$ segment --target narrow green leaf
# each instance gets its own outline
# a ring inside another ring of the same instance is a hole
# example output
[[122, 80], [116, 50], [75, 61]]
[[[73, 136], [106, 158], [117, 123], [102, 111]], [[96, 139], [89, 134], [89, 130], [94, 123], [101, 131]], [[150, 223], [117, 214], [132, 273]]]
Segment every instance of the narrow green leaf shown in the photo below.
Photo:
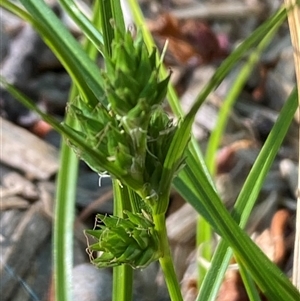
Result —
[[[238, 96], [243, 88], [248, 78], [252, 71], [254, 66], [260, 58], [262, 52], [265, 48], [270, 42], [278, 28], [283, 20], [280, 20], [273, 29], [267, 32], [265, 36], [254, 51], [251, 54], [248, 60], [241, 68], [237, 75], [231, 88], [227, 94], [225, 98], [219, 113], [218, 119], [214, 129], [211, 134], [206, 151], [206, 162], [211, 174], [213, 175], [215, 174], [216, 164], [215, 155], [219, 146], [224, 131], [225, 131], [229, 113]], [[205, 221], [200, 216], [198, 220], [197, 231], [197, 245], [201, 243], [209, 241], [210, 240], [204, 240], [205, 238], [206, 232], [209, 233], [209, 229], [205, 232], [204, 230], [207, 226]], [[199, 281], [203, 282], [203, 276], [205, 276], [206, 272], [203, 267], [199, 266]], [[201, 254], [204, 258], [208, 259], [212, 256], [209, 254], [205, 257], [206, 254]], [[213, 290], [212, 286], [211, 284], [210, 289]], [[219, 285], [215, 281], [214, 284]]]
[[99, 52], [103, 54], [103, 39], [102, 35], [92, 22], [88, 19], [86, 15], [81, 12], [76, 3], [72, 0], [59, 0], [59, 2], [72, 19], [79, 27], [87, 38], [92, 42], [94, 46]]
[[[183, 155], [190, 140], [191, 127], [193, 122], [193, 117], [187, 117], [178, 127], [173, 138], [166, 157], [164, 162], [162, 174], [159, 188], [159, 192], [162, 199], [167, 199], [166, 194], [169, 194], [170, 187], [174, 177], [174, 173], [176, 172], [183, 160]], [[155, 210], [155, 214], [166, 213], [168, 203], [167, 203], [161, 201], [157, 203], [157, 207]]]
[[245, 227], [254, 204], [263, 185], [264, 181], [286, 134], [293, 119], [297, 108], [297, 90], [294, 89], [284, 105], [276, 122], [268, 137], [245, 182], [238, 197], [234, 207], [233, 216], [234, 219], [239, 222], [241, 227]]
[[[75, 211], [76, 189], [78, 166], [78, 159], [72, 150], [63, 142], [61, 147], [60, 156], [60, 167], [57, 179], [56, 191], [55, 218], [54, 232], [53, 255], [55, 279], [55, 293], [57, 301], [70, 301], [73, 299], [72, 290], [72, 285], [71, 281], [72, 277], [73, 257], [73, 232]], [[74, 125], [74, 121], [69, 118], [67, 122], [71, 125]]]
[[12, 13], [18, 16], [22, 19], [27, 21], [32, 24], [36, 23], [34, 19], [28, 12], [21, 7], [12, 2], [7, 0], [3, 0], [2, 2], [1, 0], [0, 6], [1, 6]]
[[111, 57], [112, 53], [112, 43], [114, 36], [114, 32], [113, 25], [112, 20], [113, 22], [112, 8], [111, 1], [109, 0], [102, 0], [104, 1], [100, 1], [100, 7], [101, 23], [102, 31], [104, 42], [105, 56], [110, 57]]
[[279, 27], [282, 24], [283, 20], [282, 18], [271, 30], [267, 31], [265, 35], [255, 50], [251, 54], [248, 60], [237, 74], [236, 78], [231, 88], [227, 94], [225, 98], [219, 113], [218, 119], [214, 129], [211, 134], [208, 144], [206, 152], [206, 162], [209, 170], [213, 176], [215, 174], [216, 164], [215, 155], [217, 151], [222, 136], [226, 128], [226, 125], [228, 120], [228, 116], [234, 103], [244, 87], [246, 82], [250, 75], [254, 67], [259, 60], [263, 51], [269, 44], [273, 38]]
[[[55, 210], [53, 248], [53, 260], [55, 280], [55, 292], [57, 301], [71, 301], [73, 298], [71, 286], [72, 278], [73, 250], [73, 236], [74, 212], [76, 196], [76, 177], [78, 165], [78, 159], [72, 150], [62, 140], [61, 147], [61, 163], [57, 178], [56, 191], [56, 201]], [[89, 56], [94, 60], [97, 54], [97, 50], [89, 40], [84, 41], [84, 48]], [[69, 97], [69, 102], [73, 102], [78, 93], [76, 88], [73, 84]], [[76, 128], [75, 120], [67, 114], [65, 123], [72, 127]], [[97, 4], [94, 10], [93, 22], [98, 25], [97, 12]]]
[[[214, 220], [211, 216], [207, 210], [206, 206], [202, 203], [204, 202], [199, 200], [203, 199], [203, 194], [199, 194], [199, 193], [194, 187], [186, 172], [186, 168], [185, 168], [180, 172], [179, 176], [174, 179], [173, 183], [176, 189], [182, 196], [186, 201], [192, 205], [197, 212], [202, 215], [217, 232], [217, 226], [214, 221]], [[202, 182], [201, 185], [202, 187]]]
[[239, 271], [241, 276], [243, 280], [244, 285], [248, 295], [249, 301], [261, 301], [257, 287], [256, 287], [254, 282], [249, 273], [242, 263], [238, 262], [239, 266]]
[[115, 24], [120, 31], [124, 34], [126, 29], [125, 26], [123, 14], [121, 5], [121, 1], [119, 0], [109, 0], [111, 1], [112, 13], [113, 19], [115, 23]]
[[[246, 223], [263, 184], [263, 182], [277, 153], [280, 146], [293, 119], [294, 114], [297, 107], [297, 95], [296, 91], [293, 91], [283, 108], [259, 155], [254, 164], [245, 182], [234, 207], [233, 217], [239, 224], [242, 228], [245, 227]], [[201, 288], [198, 298], [199, 301], [203, 299], [210, 300], [215, 300], [218, 289], [222, 282], [212, 282], [212, 280], [217, 278], [221, 280], [231, 257], [232, 253], [227, 244], [224, 240], [221, 240], [216, 250], [212, 262], [212, 266], [222, 267], [220, 270], [214, 269], [209, 270]], [[223, 255], [225, 259], [221, 259]]]
[[[203, 213], [199, 210], [202, 206], [205, 207], [204, 213], [210, 216], [213, 221], [212, 225], [216, 230], [230, 245], [234, 250], [236, 254], [243, 257], [243, 262], [250, 272], [257, 283], [271, 300], [279, 300], [276, 291], [280, 290], [279, 296], [286, 296], [286, 300], [292, 300], [298, 296], [295, 289], [286, 277], [281, 273], [279, 269], [272, 264], [257, 248], [251, 240], [241, 230], [233, 221], [224, 207], [214, 189], [207, 180], [204, 171], [196, 164], [194, 157], [188, 156], [185, 171], [189, 178], [190, 183], [199, 196], [199, 204], [191, 203], [200, 214]], [[276, 124], [276, 131], [270, 134], [271, 139], [268, 147], [264, 147], [264, 157], [260, 157], [254, 166], [258, 173], [253, 173], [252, 180], [249, 184], [242, 206], [238, 205], [238, 209], [233, 215], [236, 220], [240, 220], [240, 209], [249, 206], [249, 197], [257, 196], [258, 191], [262, 183], [261, 177], [266, 173], [276, 153], [281, 142], [278, 136], [283, 138], [287, 130], [289, 123], [287, 120], [291, 120], [297, 104], [294, 92], [286, 103]], [[260, 266], [261, 270], [255, 268], [251, 262], [255, 262]], [[208, 299], [209, 296], [205, 295], [205, 300], [214, 300], [214, 298]], [[244, 225], [245, 220], [243, 215], [241, 226]], [[211, 279], [216, 279], [217, 275], [213, 275]], [[229, 226], [234, 228], [225, 230]], [[205, 189], [203, 189], [203, 183], [205, 183]], [[178, 184], [175, 179], [174, 184]], [[240, 238], [236, 240], [236, 235]], [[211, 281], [207, 286], [211, 286]], [[202, 300], [203, 296], [197, 300]], [[218, 262], [219, 266], [222, 262]], [[250, 212], [246, 210], [247, 214]], [[261, 276], [265, 273], [264, 277]]]
[[271, 300], [278, 301], [282, 300], [280, 296], [285, 296], [285, 300], [293, 301], [300, 297], [299, 293], [284, 274], [268, 259], [254, 243], [245, 232], [241, 230], [227, 211], [213, 188], [206, 191], [202, 191], [201, 186], [201, 181], [204, 177], [203, 172], [198, 171], [196, 175], [187, 167], [186, 167], [190, 180], [202, 196], [200, 200], [208, 213], [214, 221], [217, 230], [220, 234], [234, 250], [235, 253], [247, 268], [262, 291]]

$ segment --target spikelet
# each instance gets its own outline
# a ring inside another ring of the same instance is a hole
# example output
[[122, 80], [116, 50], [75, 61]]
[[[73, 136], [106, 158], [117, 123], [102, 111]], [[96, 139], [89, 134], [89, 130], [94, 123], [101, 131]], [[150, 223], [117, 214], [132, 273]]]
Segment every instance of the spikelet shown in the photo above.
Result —
[[[86, 234], [96, 239], [96, 243], [89, 245], [87, 250], [91, 258], [91, 262], [99, 268], [106, 267], [111, 267], [124, 264], [127, 264], [134, 268], [143, 268], [147, 266], [152, 262], [156, 261], [161, 255], [159, 240], [158, 235], [151, 220], [149, 220], [147, 215], [143, 214], [135, 214], [130, 212], [126, 212], [127, 218], [122, 218], [111, 216], [97, 215], [98, 223], [97, 228], [93, 230], [86, 230]], [[93, 252], [101, 252], [100, 256], [93, 258]]]
[[[157, 200], [160, 177], [165, 157], [167, 153], [169, 144], [176, 128], [162, 109], [162, 103], [166, 95], [170, 75], [161, 81], [159, 77], [159, 66], [156, 62], [156, 49], [149, 53], [140, 34], [134, 40], [129, 31], [122, 35], [116, 28], [112, 47], [112, 56], [106, 58], [106, 69], [102, 73], [104, 80], [104, 88], [105, 94], [96, 106], [86, 103], [79, 98], [69, 105], [68, 110], [78, 122], [79, 126], [76, 133], [85, 139], [87, 145], [101, 153], [101, 158], [104, 158], [105, 168], [97, 161], [80, 149], [74, 144], [70, 143], [78, 155], [94, 170], [99, 173], [106, 171], [113, 177], [118, 179], [122, 183], [131, 187], [145, 200], [152, 202]], [[115, 168], [110, 170], [110, 165]], [[135, 184], [133, 188], [131, 182]]]

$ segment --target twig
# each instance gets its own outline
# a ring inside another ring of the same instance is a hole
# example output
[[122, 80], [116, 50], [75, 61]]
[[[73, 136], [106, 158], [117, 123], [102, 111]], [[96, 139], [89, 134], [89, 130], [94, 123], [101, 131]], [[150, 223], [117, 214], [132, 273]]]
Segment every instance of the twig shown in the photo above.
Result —
[[246, 5], [234, 3], [235, 4], [223, 3], [216, 4], [195, 5], [185, 8], [181, 8], [177, 10], [172, 10], [171, 13], [178, 18], [181, 19], [197, 18], [204, 19], [220, 19], [220, 18], [224, 19], [243, 18], [251, 16], [261, 16], [265, 10], [265, 8], [262, 4], [256, 5]]
[[100, 197], [88, 205], [80, 214], [77, 218], [78, 220], [82, 222], [86, 220], [94, 211], [97, 211], [97, 208], [108, 200], [112, 198], [113, 195], [112, 190], [110, 190], [106, 192]]

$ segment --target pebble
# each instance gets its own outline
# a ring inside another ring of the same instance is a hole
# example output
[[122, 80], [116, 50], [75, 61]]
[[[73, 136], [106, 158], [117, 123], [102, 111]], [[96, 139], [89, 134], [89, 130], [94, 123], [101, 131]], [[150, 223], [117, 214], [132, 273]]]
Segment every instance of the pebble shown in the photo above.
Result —
[[[111, 269], [99, 269], [88, 263], [84, 263], [73, 267], [73, 301], [111, 301], [112, 297], [112, 274]], [[153, 264], [143, 270], [134, 270], [134, 284], [133, 301], [166, 301], [170, 300], [165, 285], [156, 280], [158, 275], [158, 264]]]
[[75, 266], [73, 269], [73, 301], [111, 301], [112, 297], [112, 275], [108, 269], [98, 269], [92, 265], [87, 263], [86, 263]]
[[280, 163], [279, 169], [282, 176], [287, 182], [289, 186], [289, 188], [295, 197], [296, 199], [297, 197], [298, 177], [298, 167], [292, 160], [288, 159], [283, 159]]

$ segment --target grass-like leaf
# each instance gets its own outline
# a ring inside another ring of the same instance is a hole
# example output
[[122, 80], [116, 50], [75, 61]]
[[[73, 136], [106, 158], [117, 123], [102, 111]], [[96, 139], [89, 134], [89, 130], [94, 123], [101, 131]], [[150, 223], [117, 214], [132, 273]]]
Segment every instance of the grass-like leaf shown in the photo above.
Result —
[[[206, 151], [206, 163], [211, 174], [215, 175], [216, 164], [215, 155], [219, 146], [222, 136], [226, 128], [227, 121], [232, 107], [234, 104], [238, 96], [241, 92], [248, 78], [259, 59], [263, 50], [265, 49], [272, 39], [275, 33], [283, 20], [280, 20], [265, 36], [254, 51], [250, 55], [248, 61], [244, 65], [240, 67], [236, 77], [231, 88], [224, 99], [215, 127], [210, 136]], [[210, 240], [212, 238], [206, 233], [210, 233], [208, 226], [203, 218], [199, 217], [197, 228], [197, 246]], [[200, 266], [199, 267], [199, 278], [198, 280], [200, 285], [206, 273], [206, 269]], [[204, 249], [201, 255], [208, 260], [212, 257], [207, 246], [208, 250]], [[215, 281], [216, 287], [221, 283], [217, 281]], [[210, 285], [210, 290], [214, 290], [213, 285]], [[245, 281], [247, 281], [248, 277], [245, 277]], [[219, 277], [220, 281], [223, 277]]]
[[[169, 149], [164, 163], [162, 176], [161, 177], [160, 189], [158, 190], [162, 193], [166, 192], [165, 193], [169, 194], [170, 193], [162, 188], [165, 187], [170, 187], [174, 177], [174, 173], [182, 162], [183, 155], [190, 139], [191, 128], [193, 120], [191, 119], [185, 119], [179, 127], [176, 132], [174, 136]], [[158, 202], [157, 207], [156, 213], [158, 214], [165, 213], [167, 209], [168, 202]], [[162, 199], [169, 198], [165, 194], [161, 196]]]
[[100, 4], [99, 9], [100, 7], [101, 25], [103, 34], [105, 51], [105, 56], [106, 56], [110, 57], [112, 53], [112, 41], [114, 37], [114, 31], [112, 27], [112, 21], [113, 15], [111, 1], [109, 0], [107, 1], [101, 1]]
[[[176, 186], [182, 187], [182, 181], [186, 182], [188, 178], [193, 189], [190, 193], [195, 194], [197, 198], [187, 199], [199, 213], [205, 217], [209, 215], [211, 224], [227, 243], [238, 253], [244, 253], [248, 259], [247, 261], [244, 257], [243, 262], [259, 285], [264, 285], [264, 293], [272, 295], [271, 300], [283, 300], [273, 295], [278, 289], [282, 289], [280, 296], [286, 296], [288, 301], [288, 295], [297, 293], [287, 278], [282, 275], [279, 279], [280, 272], [264, 255], [260, 253], [248, 237], [241, 235], [239, 239], [234, 243], [235, 239], [231, 236], [241, 234], [241, 230], [236, 226], [232, 225], [235, 229], [226, 233], [222, 233], [227, 226], [224, 224], [232, 224], [232, 219], [227, 216], [229, 214], [221, 203], [219, 198], [214, 189], [207, 180], [203, 171], [199, 166], [195, 164], [195, 159], [189, 156], [187, 160], [188, 165], [174, 182]], [[288, 100], [283, 109], [266, 143], [259, 158], [257, 159], [241, 193], [238, 199], [233, 216], [240, 224], [243, 227], [254, 204], [268, 170], [276, 154], [291, 121], [297, 105], [295, 91]], [[211, 290], [211, 293], [216, 291], [211, 284], [214, 283], [217, 277], [221, 282], [222, 276], [217, 276], [217, 269], [212, 269], [209, 273], [207, 284], [202, 287], [200, 292], [201, 296], [197, 300], [215, 300], [210, 295], [201, 291]], [[213, 259], [212, 266], [222, 266], [226, 262], [218, 252], [214, 257], [219, 260], [216, 264]], [[250, 260], [254, 260], [261, 268], [261, 270], [253, 269], [249, 263]], [[269, 276], [264, 274], [264, 279], [261, 279], [262, 270], [268, 270]], [[224, 248], [224, 241], [218, 247], [225, 255]], [[244, 252], [245, 248], [249, 248], [248, 253]], [[219, 270], [225, 272], [225, 266]], [[228, 261], [230, 258], [227, 253], [226, 258]], [[204, 212], [199, 211], [204, 207]], [[183, 194], [188, 195], [186, 190]], [[249, 251], [252, 247], [255, 250]], [[266, 292], [268, 287], [270, 291]], [[284, 285], [280, 282], [284, 281]], [[244, 209], [242, 214], [242, 207]], [[220, 213], [222, 215], [217, 217]]]
[[[234, 221], [221, 202], [220, 198], [213, 189], [209, 189], [205, 192], [201, 187], [206, 180], [204, 174], [201, 170], [197, 170], [192, 171], [191, 168], [186, 167], [185, 173], [186, 172], [190, 182], [193, 183], [195, 190], [197, 190], [197, 195], [198, 201], [194, 202], [196, 200], [187, 200], [197, 209], [199, 209], [199, 202], [205, 208], [207, 213], [213, 220], [213, 225], [220, 234], [230, 245], [234, 249], [235, 255], [239, 257], [250, 272], [252, 276], [262, 291], [272, 300], [276, 301], [282, 300], [280, 296], [286, 296], [285, 300], [296, 300], [300, 296], [298, 292], [285, 275], [272, 263], [268, 259], [246, 234], [238, 226]], [[187, 158], [188, 165], [190, 166], [193, 162], [192, 158]]]
[[124, 33], [126, 29], [125, 27], [125, 23], [122, 9], [121, 5], [121, 1], [119, 0], [116, 1], [114, 0], [109, 1], [111, 2], [112, 12], [114, 25], [122, 32]]
[[246, 269], [242, 263], [238, 262], [239, 266], [239, 271], [241, 276], [243, 280], [244, 285], [248, 295], [249, 301], [261, 301], [258, 290], [250, 274], [247, 269]]
[[260, 58], [263, 51], [266, 48], [273, 38], [279, 27], [282, 23], [284, 19], [281, 19], [273, 26], [271, 30], [266, 31], [265, 35], [257, 47], [250, 55], [247, 63], [243, 65], [240, 71], [237, 75], [231, 88], [224, 99], [223, 104], [220, 110], [216, 125], [210, 136], [208, 144], [206, 151], [206, 163], [211, 174], [213, 175], [215, 174], [216, 164], [215, 155], [219, 146], [222, 136], [226, 128], [227, 123], [229, 114], [233, 105], [240, 94], [246, 83], [254, 67], [257, 63]]
[[94, 25], [87, 17], [86, 15], [81, 12], [76, 3], [72, 0], [59, 0], [59, 2], [72, 19], [78, 26], [82, 31], [87, 38], [91, 41], [94, 46], [99, 52], [103, 54], [103, 37], [99, 30]]
[[[55, 290], [56, 301], [71, 301], [73, 298], [71, 281], [72, 277], [73, 257], [73, 232], [75, 211], [74, 213], [75, 206], [77, 181], [78, 163], [78, 159], [73, 151], [62, 141], [60, 152], [60, 167], [57, 178], [56, 192], [55, 215], [53, 245], [53, 255]], [[74, 126], [74, 120], [67, 118], [66, 122], [69, 124]]]

